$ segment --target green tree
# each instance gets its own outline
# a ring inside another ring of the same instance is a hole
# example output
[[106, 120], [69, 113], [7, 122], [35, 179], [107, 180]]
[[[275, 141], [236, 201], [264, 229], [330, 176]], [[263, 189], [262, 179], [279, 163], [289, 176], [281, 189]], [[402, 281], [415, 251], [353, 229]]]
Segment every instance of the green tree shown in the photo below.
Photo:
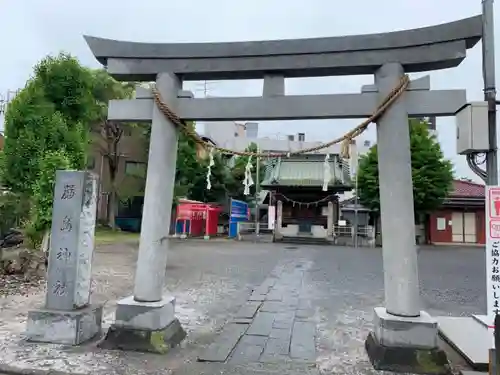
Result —
[[49, 229], [51, 211], [46, 205], [52, 200], [55, 168], [85, 169], [89, 136], [89, 125], [95, 117], [96, 109], [95, 99], [93, 95], [94, 80], [90, 71], [80, 65], [76, 59], [66, 54], [61, 54], [55, 57], [48, 56], [35, 66], [33, 76], [8, 106], [5, 117], [5, 141], [2, 159], [2, 182], [13, 194], [20, 194], [32, 203], [29, 225], [34, 242]]
[[55, 177], [57, 170], [65, 170], [70, 169], [71, 163], [65, 151], [51, 151], [44, 155], [40, 162], [40, 174], [38, 179], [33, 186], [33, 193], [30, 219], [26, 232], [33, 248], [37, 248], [42, 242], [43, 236], [51, 226]]
[[210, 178], [211, 188], [209, 191], [207, 188], [207, 175], [209, 163], [209, 158], [198, 160], [198, 167], [191, 170], [193, 179], [190, 185], [190, 189], [188, 193], [188, 198], [191, 199], [209, 203], [210, 202], [214, 202], [223, 204], [227, 202], [229, 195], [226, 185], [231, 177], [227, 167], [224, 162], [221, 155], [217, 153], [214, 153], [214, 164], [211, 168], [211, 174]]
[[[199, 159], [197, 156], [197, 147], [195, 142], [181, 131], [179, 132], [177, 156], [174, 192], [174, 204], [177, 204], [179, 198], [186, 197], [190, 197], [192, 189], [195, 183], [196, 177], [202, 173], [203, 167], [200, 163]], [[186, 124], [192, 131], [195, 127], [195, 123], [191, 122]]]
[[[439, 144], [435, 136], [430, 134], [426, 122], [413, 119], [409, 121], [410, 131], [412, 168], [415, 214], [417, 221], [426, 214], [440, 207], [449, 192], [452, 185], [453, 177], [452, 163], [445, 159]], [[358, 197], [363, 205], [373, 210], [380, 210], [377, 145], [371, 148], [369, 152], [360, 159], [358, 171]]]
[[132, 97], [135, 88], [133, 84], [119, 82], [115, 80], [103, 69], [91, 70], [93, 80], [92, 95], [95, 100], [91, 111], [92, 120], [91, 124], [93, 143], [99, 150], [99, 152], [106, 162], [106, 167], [109, 174], [109, 198], [107, 208], [107, 217], [108, 225], [115, 230], [116, 225], [115, 220], [118, 209], [118, 203], [120, 198], [126, 198], [126, 196], [135, 195], [136, 190], [138, 190], [144, 177], [138, 176], [134, 179], [131, 175], [128, 181], [117, 181], [119, 167], [123, 158], [120, 147], [123, 134], [126, 127], [136, 128], [137, 124], [123, 124], [119, 122], [107, 120], [107, 115], [108, 101], [115, 99], [123, 99]]
[[[207, 183], [206, 178], [209, 161], [208, 156], [208, 151], [202, 149], [190, 138], [181, 131], [179, 133], [174, 192], [174, 206], [178, 203], [178, 198], [185, 198], [207, 202], [224, 202], [227, 198], [226, 186], [225, 185], [230, 176], [227, 172], [224, 162], [221, 156], [216, 153], [214, 155], [214, 166], [212, 166], [211, 189], [207, 190]], [[146, 149], [148, 151], [151, 129], [149, 126], [144, 133], [144, 137], [147, 145]], [[192, 131], [195, 127], [194, 122], [190, 122], [186, 124]]]

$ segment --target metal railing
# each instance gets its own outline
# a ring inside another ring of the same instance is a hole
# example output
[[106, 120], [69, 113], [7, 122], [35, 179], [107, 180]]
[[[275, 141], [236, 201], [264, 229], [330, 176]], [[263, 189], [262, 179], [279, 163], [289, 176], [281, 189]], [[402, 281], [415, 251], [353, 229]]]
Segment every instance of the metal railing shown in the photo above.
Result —
[[[354, 237], [355, 233], [355, 228], [356, 227], [347, 225], [345, 226], [340, 226], [336, 225], [338, 226], [334, 226], [334, 232], [335, 236], [337, 236]], [[371, 238], [375, 237], [375, 233], [373, 227], [369, 226], [358, 226], [357, 233], [358, 237], [366, 237]]]
[[[243, 236], [251, 236], [255, 234], [256, 232], [256, 223], [254, 222], [240, 222], [238, 223], [237, 236], [238, 240], [241, 240]], [[267, 222], [260, 222], [259, 225], [259, 233], [262, 234], [271, 233], [271, 230], [270, 230]]]
[[371, 226], [358, 226], [357, 233], [354, 227], [350, 225], [342, 226], [334, 226], [334, 241], [337, 245], [361, 247], [376, 247], [376, 237], [374, 228]]

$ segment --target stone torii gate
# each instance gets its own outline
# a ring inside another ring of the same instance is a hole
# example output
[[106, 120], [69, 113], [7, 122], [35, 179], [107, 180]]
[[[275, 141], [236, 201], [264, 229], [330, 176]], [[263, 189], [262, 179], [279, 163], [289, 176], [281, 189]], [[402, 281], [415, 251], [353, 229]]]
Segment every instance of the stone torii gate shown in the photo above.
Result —
[[[125, 42], [86, 36], [86, 40], [94, 55], [117, 80], [125, 81], [156, 82], [156, 87], [168, 107], [184, 121], [250, 120], [349, 119], [368, 117], [400, 81], [404, 74], [456, 67], [465, 59], [467, 49], [472, 48], [482, 37], [481, 15], [446, 24], [411, 30], [378, 34], [324, 38], [251, 42], [166, 44]], [[446, 356], [437, 347], [437, 321], [421, 310], [415, 240], [411, 162], [408, 117], [451, 116], [466, 103], [465, 90], [430, 90], [428, 79], [412, 82], [400, 99], [387, 110], [377, 123], [377, 131], [383, 240], [385, 307], [375, 307], [375, 328], [366, 341], [366, 348], [373, 365], [378, 369], [414, 372], [444, 372]], [[175, 298], [162, 296], [167, 257], [169, 226], [175, 174], [178, 131], [172, 122], [164, 116], [148, 90], [140, 90], [136, 99], [110, 101], [109, 119], [121, 121], [151, 121], [152, 128], [140, 243], [133, 295], [119, 302], [116, 311], [116, 321], [108, 333], [105, 345], [123, 348], [140, 349], [155, 337], [167, 345], [175, 344], [183, 335], [174, 313]], [[285, 95], [285, 78], [354, 75], [373, 74], [375, 84], [365, 87], [360, 94], [312, 95]], [[181, 89], [184, 80], [240, 80], [244, 79], [264, 79], [263, 97], [209, 98], [198, 99]], [[429, 370], [422, 362], [440, 364]]]

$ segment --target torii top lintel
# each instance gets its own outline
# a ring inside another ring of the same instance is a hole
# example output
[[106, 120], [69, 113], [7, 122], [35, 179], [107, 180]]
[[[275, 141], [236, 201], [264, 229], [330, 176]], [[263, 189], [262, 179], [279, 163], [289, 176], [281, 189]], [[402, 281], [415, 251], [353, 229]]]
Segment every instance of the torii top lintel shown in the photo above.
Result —
[[142, 43], [121, 41], [85, 36], [86, 41], [96, 58], [107, 67], [109, 73], [119, 80], [140, 81], [153, 81], [158, 73], [169, 72], [177, 74], [184, 80], [245, 79], [258, 79], [271, 74], [281, 75], [285, 77], [303, 77], [371, 74], [384, 63], [398, 61], [403, 65], [406, 72], [417, 72], [442, 69], [458, 66], [466, 55], [466, 50], [473, 47], [482, 37], [482, 19], [480, 15], [449, 23], [416, 29], [376, 34], [320, 38], [221, 43]]

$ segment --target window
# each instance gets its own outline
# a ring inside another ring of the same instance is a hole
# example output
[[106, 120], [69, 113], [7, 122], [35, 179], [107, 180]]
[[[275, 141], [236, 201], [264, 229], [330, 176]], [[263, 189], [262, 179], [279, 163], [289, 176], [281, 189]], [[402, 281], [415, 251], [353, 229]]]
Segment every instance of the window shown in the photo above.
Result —
[[130, 126], [126, 125], [122, 127], [123, 131], [123, 136], [131, 136], [132, 134], [132, 128]]
[[87, 169], [89, 170], [93, 170], [95, 167], [95, 157], [91, 155], [87, 157]]
[[305, 133], [298, 133], [298, 141], [303, 141], [301, 142], [305, 141]]
[[146, 177], [146, 163], [141, 162], [127, 161], [125, 163], [125, 174], [128, 175], [138, 177]]

